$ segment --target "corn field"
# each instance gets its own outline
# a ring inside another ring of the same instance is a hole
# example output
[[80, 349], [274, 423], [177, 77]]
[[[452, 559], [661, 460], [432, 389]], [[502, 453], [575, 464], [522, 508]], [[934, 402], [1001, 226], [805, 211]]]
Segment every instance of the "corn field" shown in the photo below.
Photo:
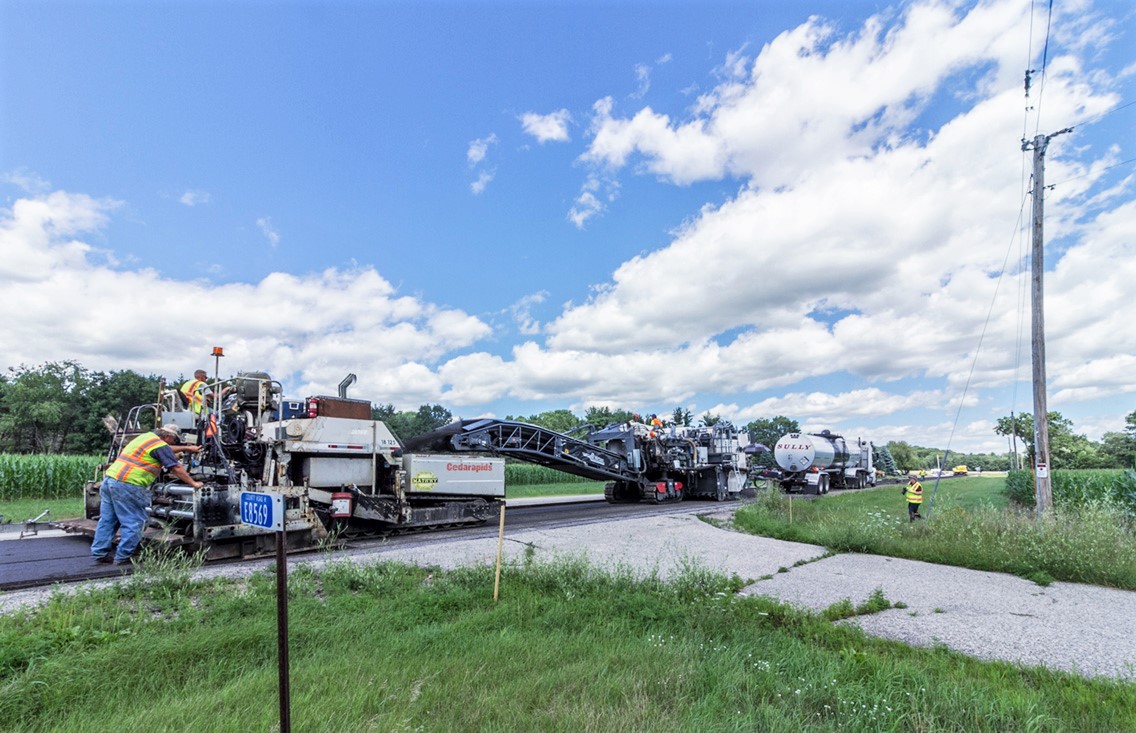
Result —
[[505, 486], [537, 485], [546, 484], [587, 482], [586, 479], [540, 465], [507, 463], [505, 467]]
[[[1051, 489], [1055, 506], [1083, 507], [1095, 502], [1106, 502], [1122, 506], [1130, 514], [1136, 513], [1136, 472], [1131, 469], [1101, 469], [1097, 470], [1059, 470], [1051, 472]], [[1035, 491], [1032, 471], [1010, 471], [1007, 480], [1007, 490], [1012, 500], [1024, 506], [1035, 506]]]
[[95, 478], [97, 470], [104, 460], [102, 456], [84, 456], [49, 454], [0, 454], [0, 502], [27, 499], [56, 499], [80, 496], [84, 483]]
[[[21, 499], [55, 499], [79, 496], [84, 483], [94, 478], [97, 470], [105, 458], [98, 456], [82, 456], [47, 454], [0, 454], [0, 502]], [[505, 468], [506, 486], [513, 486], [585, 482], [583, 478], [542, 466], [529, 464], [507, 464]]]

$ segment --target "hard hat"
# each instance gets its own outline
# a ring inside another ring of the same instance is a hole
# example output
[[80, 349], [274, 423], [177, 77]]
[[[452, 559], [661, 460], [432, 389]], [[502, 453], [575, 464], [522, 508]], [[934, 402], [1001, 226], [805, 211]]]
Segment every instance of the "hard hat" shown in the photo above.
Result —
[[182, 439], [181, 430], [175, 423], [167, 423], [158, 428], [156, 432], [161, 433], [172, 438], [176, 442], [180, 443]]

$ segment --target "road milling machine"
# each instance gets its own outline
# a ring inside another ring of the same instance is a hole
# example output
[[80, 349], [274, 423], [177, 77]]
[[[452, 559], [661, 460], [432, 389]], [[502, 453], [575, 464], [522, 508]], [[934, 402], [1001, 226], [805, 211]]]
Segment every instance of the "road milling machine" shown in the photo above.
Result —
[[605, 483], [605, 499], [610, 503], [650, 502], [659, 503], [693, 497], [721, 501], [737, 498], [747, 484], [748, 464], [745, 449], [749, 437], [729, 423], [694, 427], [649, 425], [635, 421], [609, 424], [597, 429], [586, 425], [572, 433], [560, 433], [522, 422], [492, 419], [462, 420], [407, 441], [407, 450], [424, 451], [470, 452], [510, 457]]

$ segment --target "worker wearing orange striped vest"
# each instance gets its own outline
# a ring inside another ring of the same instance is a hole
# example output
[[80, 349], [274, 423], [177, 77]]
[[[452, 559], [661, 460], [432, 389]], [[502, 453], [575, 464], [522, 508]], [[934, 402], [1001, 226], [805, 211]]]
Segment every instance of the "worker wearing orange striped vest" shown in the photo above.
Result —
[[[198, 453], [200, 446], [182, 446], [180, 429], [173, 424], [161, 426], [154, 431], [141, 434], [126, 445], [106, 471], [100, 490], [100, 515], [90, 551], [96, 562], [120, 564], [128, 563], [137, 550], [149, 515], [148, 510], [151, 505], [150, 487], [166, 468], [177, 478], [193, 488], [199, 488], [204, 485], [191, 477], [175, 454], [182, 452]], [[117, 550], [112, 557], [111, 548], [116, 531], [120, 534]]]
[[915, 476], [911, 476], [908, 485], [901, 491], [908, 503], [909, 521], [913, 522], [917, 519], [923, 519], [919, 512], [923, 500], [921, 484]]
[[187, 381], [181, 385], [180, 391], [188, 402], [190, 408], [195, 415], [199, 415], [205, 405], [206, 393], [206, 385], [207, 373], [203, 370], [196, 370], [193, 379]]

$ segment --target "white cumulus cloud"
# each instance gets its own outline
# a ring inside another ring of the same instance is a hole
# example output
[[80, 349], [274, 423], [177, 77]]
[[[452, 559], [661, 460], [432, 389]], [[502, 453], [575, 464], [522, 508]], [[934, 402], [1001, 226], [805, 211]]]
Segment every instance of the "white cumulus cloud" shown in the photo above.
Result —
[[478, 175], [477, 179], [470, 183], [470, 189], [473, 194], [478, 195], [484, 192], [489, 183], [493, 180], [495, 173], [490, 171], [481, 171]]
[[490, 146], [496, 144], [498, 141], [496, 134], [493, 133], [483, 138], [476, 139], [470, 142], [467, 151], [467, 160], [471, 166], [482, 162], [486, 158]]
[[[584, 163], [592, 167], [568, 216], [580, 228], [613, 206], [605, 187], [621, 171], [652, 175], [665, 186], [733, 177], [742, 182], [737, 194], [692, 214], [667, 245], [624, 261], [586, 302], [570, 305], [541, 328], [546, 340], [526, 343], [494, 367], [511, 375], [496, 394], [524, 399], [574, 398], [581, 404], [650, 400], [672, 405], [704, 392], [736, 395], [731, 414], [739, 419], [793, 411], [824, 421], [880, 419], [921, 410], [953, 415], [964, 387], [985, 391], [1020, 379], [1020, 335], [1028, 315], [1019, 298], [1022, 244], [1014, 225], [1023, 207], [1021, 66], [1031, 4], [1025, 0], [994, 0], [963, 9], [956, 3], [931, 0], [907, 5], [901, 14], [872, 17], [860, 29], [842, 34], [819, 17], [781, 34], [754, 53], [730, 52], [717, 86], [701, 96], [687, 120], [645, 108], [618, 113], [612, 96], [596, 101]], [[1047, 282], [1049, 357], [1055, 404], [1129, 393], [1136, 318], [1126, 295], [1136, 275], [1136, 224], [1131, 179], [1100, 193], [1094, 187], [1118, 153], [1085, 145], [1076, 131], [1050, 147], [1048, 180], [1076, 180], [1047, 194], [1047, 231], [1064, 241]], [[1071, 38], [1051, 56], [1040, 129], [1054, 130], [1104, 113], [1119, 103], [1107, 75], [1073, 50], [1093, 46]], [[860, 380], [867, 385], [846, 391], [802, 390], [796, 385], [832, 378]], [[925, 422], [924, 434], [895, 424], [896, 435], [943, 439], [942, 423]], [[1100, 25], [1077, 21], [1085, 38], [1101, 38]], [[966, 408], [1000, 409], [972, 392]]]
[[[8, 319], [0, 332], [0, 349], [9, 364], [33, 364], [67, 357], [95, 370], [129, 369], [175, 377], [199, 368], [215, 344], [225, 346], [226, 364], [234, 370], [267, 370], [300, 395], [332, 391], [347, 372], [356, 372], [371, 392], [406, 409], [441, 399], [445, 386], [438, 374], [439, 365], [454, 351], [465, 350], [490, 335], [490, 327], [473, 315], [401, 294], [373, 268], [335, 269], [301, 275], [275, 272], [257, 282], [217, 285], [166, 278], [146, 265], [132, 270], [112, 267], [107, 256], [83, 240], [104, 230], [120, 202], [60, 191], [16, 201], [11, 209], [0, 211], [0, 285], [10, 302], [22, 303], [20, 319]], [[178, 303], [194, 326], [178, 330], [175, 338], [165, 338], [153, 326], [159, 296], [163, 314], [178, 313]]]
[[521, 115], [522, 128], [525, 133], [535, 138], [539, 143], [552, 142], [566, 142], [570, 140], [568, 129], [571, 118], [568, 109], [561, 109], [554, 112], [542, 115], [534, 112], [527, 112]]

